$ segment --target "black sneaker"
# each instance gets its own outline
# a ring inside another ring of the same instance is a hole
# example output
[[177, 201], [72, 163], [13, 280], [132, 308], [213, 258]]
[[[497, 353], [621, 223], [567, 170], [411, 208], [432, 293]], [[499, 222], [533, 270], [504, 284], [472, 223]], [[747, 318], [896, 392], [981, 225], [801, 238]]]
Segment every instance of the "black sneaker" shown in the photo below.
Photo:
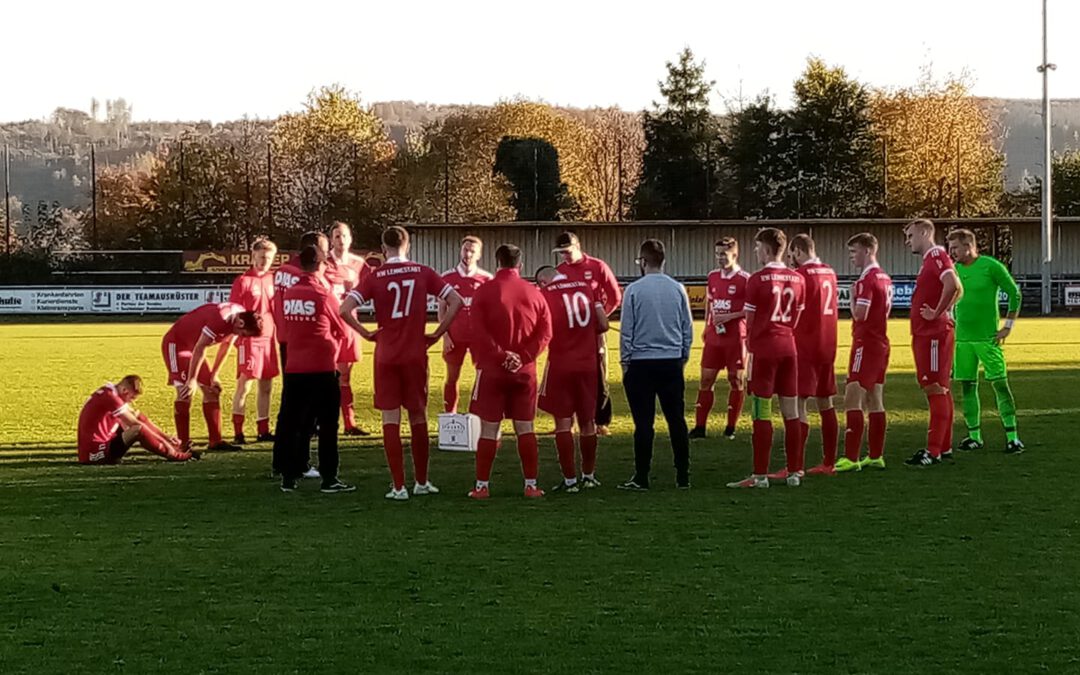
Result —
[[282, 492], [286, 493], [295, 492], [299, 487], [299, 481], [293, 478], [288, 478], [282, 477], [280, 488]]
[[940, 459], [942, 461], [955, 462], [954, 451], [951, 448], [941, 453]]
[[618, 485], [617, 488], [622, 490], [635, 491], [645, 491], [649, 490], [649, 486], [648, 481], [642, 481], [635, 476], [627, 481]]
[[189, 450], [190, 456], [188, 461], [201, 461], [202, 457], [202, 452], [195, 450]]
[[697, 426], [690, 430], [688, 435], [689, 439], [704, 439], [707, 437], [706, 428], [704, 427], [697, 427]]
[[247, 443], [245, 435], [242, 433], [235, 435], [233, 443], [236, 445], [243, 445]]
[[332, 481], [323, 483], [320, 492], [328, 494], [351, 492], [356, 490], [356, 486], [347, 484], [340, 481], [340, 480], [335, 479]]
[[724, 438], [730, 441], [735, 440], [736, 434], [736, 430], [734, 426], [729, 426], [725, 428], [723, 434]]
[[910, 458], [904, 461], [905, 465], [922, 468], [936, 465], [941, 463], [940, 459], [933, 456], [925, 449], [920, 449]]
[[984, 443], [971, 437], [967, 437], [958, 444], [957, 449], [963, 451], [976, 451], [984, 448]]
[[206, 447], [208, 451], [221, 452], [236, 452], [243, 449], [238, 445], [223, 441], [214, 445]]
[[681, 490], [689, 490], [691, 486], [689, 476], [682, 476], [676, 478], [676, 487]]
[[581, 490], [580, 482], [576, 482], [572, 484], [567, 484], [564, 479], [555, 486], [551, 488], [550, 492], [553, 493], [578, 494]]
[[274, 434], [270, 433], [263, 434], [259, 434], [256, 439], [256, 442], [274, 442], [275, 438]]
[[1023, 453], [1025, 450], [1025, 445], [1019, 440], [1007, 442], [1004, 452], [1008, 454], [1014, 455]]

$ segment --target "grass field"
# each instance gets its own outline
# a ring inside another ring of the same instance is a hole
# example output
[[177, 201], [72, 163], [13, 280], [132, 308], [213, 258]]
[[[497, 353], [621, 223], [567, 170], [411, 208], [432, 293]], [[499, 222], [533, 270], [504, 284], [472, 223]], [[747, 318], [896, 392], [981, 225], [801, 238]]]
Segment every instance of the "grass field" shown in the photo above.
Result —
[[[444, 494], [400, 504], [381, 499], [388, 480], [379, 443], [344, 441], [341, 477], [360, 486], [356, 494], [323, 496], [307, 483], [299, 493], [283, 496], [269, 477], [269, 447], [173, 466], [139, 452], [117, 468], [74, 465], [74, 423], [85, 396], [104, 381], [137, 371], [148, 381], [140, 407], [171, 429], [171, 398], [159, 352], [163, 323], [0, 323], [0, 672], [461, 672], [990, 672], [1080, 672], [1078, 505], [1070, 486], [1080, 400], [1078, 320], [1021, 320], [1007, 349], [1028, 453], [1006, 457], [989, 387], [983, 388], [988, 450], [930, 470], [906, 469], [899, 461], [924, 443], [926, 410], [914, 382], [903, 321], [890, 326], [896, 346], [887, 396], [891, 419], [886, 471], [806, 481], [802, 488], [736, 492], [722, 486], [750, 469], [748, 419], [735, 443], [701, 440], [692, 447], [693, 490], [675, 491], [668, 447], [658, 440], [653, 491], [629, 495], [613, 488], [632, 473], [629, 415], [617, 385], [615, 435], [601, 442], [598, 492], [528, 502], [520, 497], [520, 475], [512, 442], [496, 462], [492, 501], [479, 505], [464, 498], [472, 477], [471, 456], [435, 452], [431, 473]], [[369, 360], [354, 376], [364, 424], [371, 429]], [[547, 488], [557, 480], [553, 440], [541, 440], [541, 483]], [[817, 460], [820, 446], [814, 427], [807, 458]], [[432, 358], [433, 383], [441, 380], [441, 360]], [[686, 404], [690, 415], [696, 386], [690, 382]], [[696, 378], [698, 350], [687, 373]]]

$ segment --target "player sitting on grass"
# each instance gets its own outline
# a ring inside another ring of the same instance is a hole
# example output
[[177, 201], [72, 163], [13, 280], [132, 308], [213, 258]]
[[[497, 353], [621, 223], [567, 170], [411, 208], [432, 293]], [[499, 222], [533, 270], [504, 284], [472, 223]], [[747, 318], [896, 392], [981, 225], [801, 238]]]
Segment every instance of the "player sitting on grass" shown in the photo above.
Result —
[[130, 448], [136, 443], [153, 453], [171, 461], [185, 461], [199, 458], [198, 453], [182, 450], [178, 438], [167, 436], [143, 414], [133, 409], [131, 405], [142, 392], [142, 379], [137, 375], [128, 375], [115, 384], [107, 383], [95, 391], [85, 403], [79, 417], [78, 426], [78, 461], [82, 464], [118, 464]]

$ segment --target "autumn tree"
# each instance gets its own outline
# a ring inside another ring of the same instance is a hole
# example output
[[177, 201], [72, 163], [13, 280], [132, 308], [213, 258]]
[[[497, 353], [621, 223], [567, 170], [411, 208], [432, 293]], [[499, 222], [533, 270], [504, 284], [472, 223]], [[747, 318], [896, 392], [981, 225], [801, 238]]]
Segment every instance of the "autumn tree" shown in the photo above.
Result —
[[949, 76], [944, 82], [937, 82], [926, 68], [914, 87], [878, 93], [873, 97], [872, 112], [875, 128], [885, 145], [885, 210], [887, 215], [897, 217], [926, 216], [932, 217], [953, 216], [969, 217], [996, 214], [1003, 192], [1003, 155], [998, 149], [1000, 135], [987, 113], [971, 95], [966, 78]]
[[627, 113], [616, 108], [584, 110], [580, 118], [586, 129], [587, 137], [585, 145], [586, 175], [581, 188], [581, 200], [591, 207], [581, 215], [584, 219], [605, 222], [615, 222], [625, 220], [629, 215], [633, 195], [640, 180], [645, 142], [640, 116]]

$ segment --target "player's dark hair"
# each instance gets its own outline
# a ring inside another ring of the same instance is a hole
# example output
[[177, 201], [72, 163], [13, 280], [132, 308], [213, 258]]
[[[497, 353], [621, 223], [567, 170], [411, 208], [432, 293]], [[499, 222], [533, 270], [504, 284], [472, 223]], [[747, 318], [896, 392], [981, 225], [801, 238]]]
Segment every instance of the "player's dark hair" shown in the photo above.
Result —
[[237, 315], [240, 320], [244, 329], [254, 330], [253, 335], [258, 336], [262, 335], [263, 331], [263, 324], [262, 317], [258, 314], [252, 311], [244, 311]]
[[975, 233], [968, 229], [961, 228], [950, 231], [947, 237], [947, 241], [958, 241], [962, 244], [967, 245], [974, 245], [978, 242]]
[[540, 279], [541, 274], [545, 273], [549, 271], [556, 272], [556, 268], [551, 265], [541, 265], [534, 273], [534, 279]]
[[143, 391], [143, 385], [141, 377], [139, 375], [131, 374], [122, 378], [118, 383], [128, 388], [136, 394], [141, 395]]
[[765, 244], [769, 249], [773, 255], [781, 255], [785, 252], [787, 245], [787, 236], [783, 231], [777, 228], [764, 228], [759, 231], [755, 237], [755, 241]]
[[497, 266], [501, 269], [513, 269], [519, 267], [521, 263], [521, 251], [519, 247], [511, 244], [502, 244], [496, 250], [495, 255]]
[[321, 263], [325, 261], [325, 254], [316, 245], [309, 245], [302, 249], [299, 256], [299, 266], [304, 272], [312, 273], [317, 271]]
[[656, 239], [648, 239], [642, 242], [640, 249], [640, 257], [645, 265], [652, 268], [657, 268], [661, 267], [665, 260], [666, 256], [664, 244], [660, 241]]
[[311, 246], [314, 247], [318, 247], [318, 242], [321, 240], [328, 240], [324, 233], [316, 231], [308, 231], [301, 236], [299, 244], [299, 248], [302, 250], [307, 247]]
[[732, 250], [737, 254], [739, 250], [738, 240], [730, 236], [724, 236], [715, 241], [714, 246]]
[[854, 235], [847, 240], [847, 245], [852, 246], [857, 245], [862, 246], [870, 250], [876, 251], [879, 245], [877, 239], [874, 235], [867, 232], [863, 232]]
[[791, 241], [789, 245], [790, 250], [797, 250], [812, 256], [815, 252], [816, 247], [813, 239], [807, 234], [797, 234]]
[[342, 221], [334, 221], [329, 231], [332, 233], [336, 230], [340, 229], [344, 229], [348, 230], [351, 234], [352, 231], [350, 226], [346, 223]]
[[393, 249], [399, 249], [406, 245], [409, 241], [409, 235], [406, 229], [403, 227], [395, 225], [387, 228], [382, 234], [382, 243], [387, 247]]

